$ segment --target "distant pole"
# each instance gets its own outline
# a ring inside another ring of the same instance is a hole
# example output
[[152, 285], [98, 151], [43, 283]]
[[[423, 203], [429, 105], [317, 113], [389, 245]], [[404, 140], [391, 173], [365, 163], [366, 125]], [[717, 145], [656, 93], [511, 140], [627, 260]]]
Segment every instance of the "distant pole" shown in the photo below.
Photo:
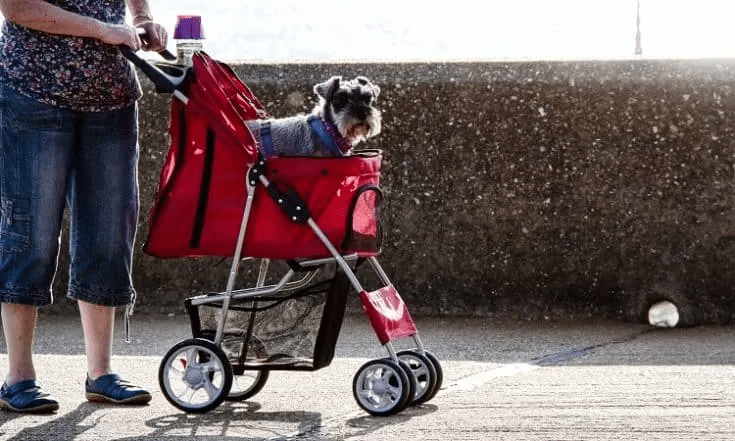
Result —
[[637, 56], [641, 56], [642, 54], [641, 38], [640, 23], [640, 0], [638, 0], [637, 3], [637, 21], [636, 23], [637, 27], [636, 36], [636, 40], [635, 55]]

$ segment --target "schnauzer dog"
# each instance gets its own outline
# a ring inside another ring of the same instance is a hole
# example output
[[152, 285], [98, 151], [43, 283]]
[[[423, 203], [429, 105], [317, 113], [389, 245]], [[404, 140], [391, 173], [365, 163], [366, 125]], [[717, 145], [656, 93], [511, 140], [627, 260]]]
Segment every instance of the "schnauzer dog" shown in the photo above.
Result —
[[334, 76], [325, 82], [315, 85], [314, 90], [320, 100], [310, 115], [302, 115], [279, 119], [253, 120], [246, 122], [262, 154], [267, 157], [274, 156], [339, 156], [348, 155], [353, 147], [360, 142], [377, 135], [381, 130], [381, 112], [374, 106], [381, 89], [362, 76], [346, 82], [339, 76]]

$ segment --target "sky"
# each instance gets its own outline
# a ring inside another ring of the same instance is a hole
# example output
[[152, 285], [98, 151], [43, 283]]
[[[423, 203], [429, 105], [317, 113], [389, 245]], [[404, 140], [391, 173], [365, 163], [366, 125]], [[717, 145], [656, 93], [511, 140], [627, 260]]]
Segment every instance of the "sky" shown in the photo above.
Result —
[[[209, 54], [224, 61], [452, 61], [622, 59], [635, 57], [636, 13], [638, 0], [452, 0], [439, 2], [435, 0], [342, 0], [338, 1], [318, 0], [278, 0], [274, 1], [226, 0], [207, 2], [200, 0], [149, 0], [153, 15], [173, 33], [177, 15], [201, 14], [206, 38], [204, 45]], [[640, 0], [642, 47], [644, 58], [735, 58], [735, 2], [727, 0]]]
[[[401, 61], [544, 59], [609, 59], [634, 58], [635, 45], [637, 0], [515, 0], [503, 1], [451, 0], [447, 2], [404, 0], [341, 1], [311, 0], [286, 0], [255, 2], [247, 0], [219, 0], [201, 8], [202, 0], [150, 0], [155, 16], [172, 31], [178, 14], [201, 14], [206, 35], [205, 48], [213, 57], [228, 61], [241, 60], [275, 61], [376, 60]], [[727, 0], [640, 0], [640, 9], [643, 58], [735, 58], [735, 3]]]

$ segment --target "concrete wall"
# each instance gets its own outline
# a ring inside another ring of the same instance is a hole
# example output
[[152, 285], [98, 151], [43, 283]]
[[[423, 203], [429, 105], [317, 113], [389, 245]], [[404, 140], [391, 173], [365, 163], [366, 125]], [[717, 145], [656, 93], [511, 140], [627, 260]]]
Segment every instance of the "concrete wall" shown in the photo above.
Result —
[[[535, 319], [546, 317], [601, 317], [639, 320], [652, 301], [669, 297], [681, 307], [683, 324], [732, 322], [735, 248], [735, 200], [732, 187], [735, 164], [735, 60], [679, 61], [633, 61], [418, 64], [270, 65], [235, 66], [237, 72], [276, 117], [310, 110], [314, 103], [312, 85], [335, 74], [351, 77], [362, 73], [381, 86], [384, 132], [368, 145], [385, 150], [383, 183], [387, 196], [384, 212], [386, 242], [381, 262], [415, 314], [505, 316]], [[139, 253], [134, 268], [141, 310], [181, 309], [182, 299], [191, 294], [224, 289], [229, 263], [214, 259], [159, 260]], [[167, 144], [168, 97], [155, 96], [146, 81], [146, 95], [141, 102], [141, 175], [143, 206], [139, 243], [147, 236], [147, 217]]]

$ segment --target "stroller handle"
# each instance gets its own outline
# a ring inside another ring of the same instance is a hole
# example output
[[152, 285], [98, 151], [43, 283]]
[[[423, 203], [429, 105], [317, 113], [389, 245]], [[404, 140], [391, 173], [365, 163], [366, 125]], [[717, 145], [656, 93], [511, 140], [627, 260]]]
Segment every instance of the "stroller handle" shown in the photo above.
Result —
[[[168, 63], [154, 64], [138, 56], [134, 50], [127, 46], [121, 45], [119, 49], [123, 55], [142, 71], [154, 84], [158, 93], [174, 93], [184, 81], [188, 69], [186, 67]], [[159, 52], [163, 58], [170, 60], [177, 58], [167, 50]]]

